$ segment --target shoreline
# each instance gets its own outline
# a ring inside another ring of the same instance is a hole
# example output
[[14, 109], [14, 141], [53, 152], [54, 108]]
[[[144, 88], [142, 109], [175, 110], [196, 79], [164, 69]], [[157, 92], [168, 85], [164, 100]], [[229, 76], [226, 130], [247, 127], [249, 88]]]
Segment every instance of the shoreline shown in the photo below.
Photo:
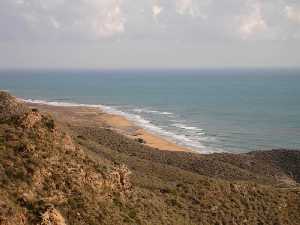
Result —
[[171, 141], [166, 138], [159, 135], [160, 134], [155, 134], [147, 130], [131, 121], [124, 116], [116, 114], [112, 112], [108, 112], [103, 108], [99, 105], [95, 105], [73, 104], [72, 103], [59, 105], [52, 105], [46, 102], [40, 101], [35, 102], [30, 100], [19, 99], [29, 106], [38, 108], [40, 110], [53, 115], [57, 120], [66, 121], [73, 123], [83, 123], [87, 125], [100, 127], [109, 129], [119, 133], [131, 139], [136, 140], [142, 144], [161, 150], [166, 151], [189, 152], [198, 152], [192, 149], [178, 144]]

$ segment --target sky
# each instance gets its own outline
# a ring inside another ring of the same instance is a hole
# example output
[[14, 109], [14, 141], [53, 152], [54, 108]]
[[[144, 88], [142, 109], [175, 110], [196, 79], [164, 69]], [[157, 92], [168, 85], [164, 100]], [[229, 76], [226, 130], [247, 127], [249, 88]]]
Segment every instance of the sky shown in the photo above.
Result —
[[0, 0], [0, 68], [101, 68], [213, 68], [236, 67], [300, 67], [300, 0], [294, 0]]

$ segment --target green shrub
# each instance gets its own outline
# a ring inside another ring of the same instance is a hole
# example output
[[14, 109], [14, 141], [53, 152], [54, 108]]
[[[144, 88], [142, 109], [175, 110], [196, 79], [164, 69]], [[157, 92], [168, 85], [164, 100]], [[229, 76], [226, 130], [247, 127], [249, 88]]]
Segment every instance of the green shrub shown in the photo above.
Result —
[[46, 127], [50, 130], [53, 130], [55, 127], [55, 123], [53, 119], [47, 119], [45, 123]]

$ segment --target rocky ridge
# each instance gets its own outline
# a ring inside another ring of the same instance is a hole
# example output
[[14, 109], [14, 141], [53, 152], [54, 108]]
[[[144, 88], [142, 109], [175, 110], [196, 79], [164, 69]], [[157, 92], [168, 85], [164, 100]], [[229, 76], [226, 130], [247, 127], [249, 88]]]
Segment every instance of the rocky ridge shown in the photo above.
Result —
[[[260, 224], [300, 224], [299, 154], [295, 151], [257, 152], [241, 155], [222, 154], [204, 155], [185, 153], [162, 152], [145, 146], [133, 140], [128, 139], [112, 131], [105, 129], [65, 123], [35, 108], [30, 108], [7, 93], [0, 92], [0, 225], [67, 225], [130, 224]], [[283, 177], [291, 180], [282, 182]]]

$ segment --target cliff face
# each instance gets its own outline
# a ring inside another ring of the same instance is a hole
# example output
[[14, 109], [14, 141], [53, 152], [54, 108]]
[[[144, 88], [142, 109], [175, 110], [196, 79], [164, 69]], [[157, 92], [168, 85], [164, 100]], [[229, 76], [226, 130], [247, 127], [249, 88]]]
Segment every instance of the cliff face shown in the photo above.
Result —
[[[222, 155], [200, 156], [193, 154], [162, 152], [144, 146], [108, 130], [76, 124], [67, 124], [35, 109], [31, 109], [8, 94], [0, 91], [0, 225], [33, 224], [41, 225], [120, 224], [300, 224], [300, 195], [297, 180], [287, 176], [295, 181], [291, 185], [286, 183], [282, 187], [282, 182], [276, 179], [276, 174], [282, 176], [289, 173], [291, 165], [283, 168], [284, 162], [275, 163], [274, 157], [262, 155], [241, 156], [237, 159], [231, 160], [238, 156]], [[243, 163], [243, 156], [256, 163], [266, 162], [271, 175], [264, 175], [250, 167], [248, 163]], [[294, 153], [297, 157], [293, 157], [293, 174], [297, 177], [298, 153]], [[236, 170], [236, 176], [226, 175], [224, 170], [231, 174]]]

